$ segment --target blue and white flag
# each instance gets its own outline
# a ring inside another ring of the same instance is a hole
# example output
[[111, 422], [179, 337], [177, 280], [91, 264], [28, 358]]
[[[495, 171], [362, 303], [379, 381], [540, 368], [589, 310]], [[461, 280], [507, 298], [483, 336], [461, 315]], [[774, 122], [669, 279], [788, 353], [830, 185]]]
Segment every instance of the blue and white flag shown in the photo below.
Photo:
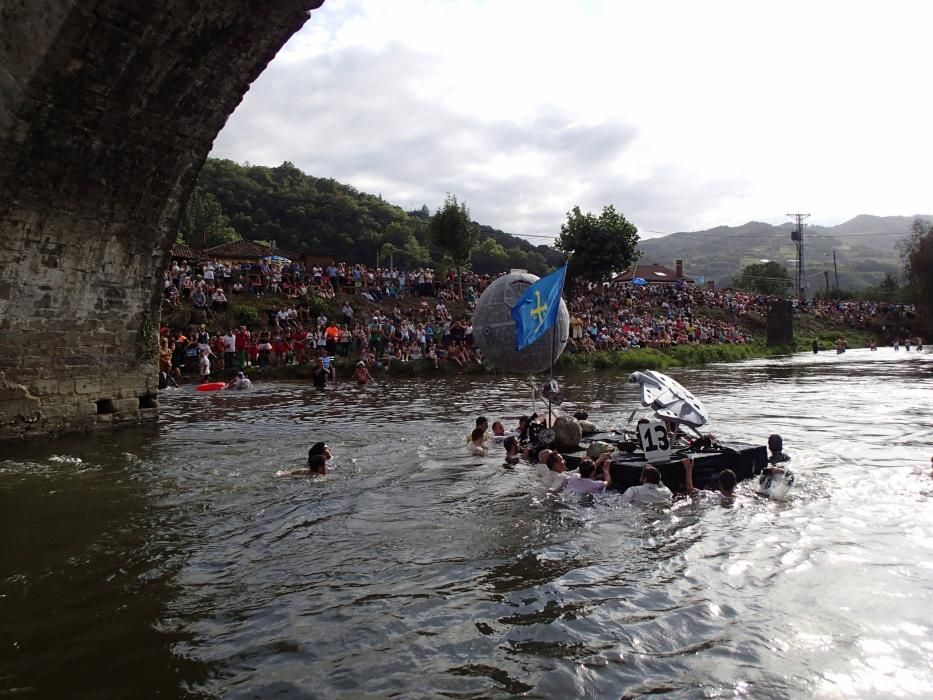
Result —
[[557, 270], [533, 283], [513, 307], [511, 313], [516, 325], [515, 332], [516, 350], [521, 350], [535, 342], [557, 322], [567, 265], [565, 264]]

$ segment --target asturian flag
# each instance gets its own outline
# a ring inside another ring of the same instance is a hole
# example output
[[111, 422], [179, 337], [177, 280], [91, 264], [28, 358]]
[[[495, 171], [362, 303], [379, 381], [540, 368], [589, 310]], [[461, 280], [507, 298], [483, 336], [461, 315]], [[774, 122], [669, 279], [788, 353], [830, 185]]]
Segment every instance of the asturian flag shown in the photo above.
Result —
[[563, 266], [532, 284], [513, 307], [511, 313], [516, 325], [515, 330], [516, 350], [521, 350], [535, 342], [556, 323], [560, 306], [561, 297], [567, 266], [566, 262]]

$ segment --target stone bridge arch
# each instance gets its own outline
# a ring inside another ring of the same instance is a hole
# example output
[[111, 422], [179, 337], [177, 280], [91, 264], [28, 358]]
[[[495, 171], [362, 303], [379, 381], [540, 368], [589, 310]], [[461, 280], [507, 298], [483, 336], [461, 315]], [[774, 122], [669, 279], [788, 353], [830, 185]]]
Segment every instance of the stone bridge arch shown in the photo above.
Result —
[[183, 208], [214, 139], [255, 78], [323, 0], [33, 0], [0, 0], [0, 239], [0, 442], [154, 419], [158, 410], [156, 360], [145, 351], [141, 329], [157, 323], [162, 274]]

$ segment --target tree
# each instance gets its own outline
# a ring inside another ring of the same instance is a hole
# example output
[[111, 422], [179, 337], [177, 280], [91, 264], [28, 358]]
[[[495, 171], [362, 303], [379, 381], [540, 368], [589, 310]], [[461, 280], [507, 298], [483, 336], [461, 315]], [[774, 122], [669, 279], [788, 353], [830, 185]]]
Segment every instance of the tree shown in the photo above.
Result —
[[216, 197], [209, 192], [196, 188], [189, 201], [187, 209], [180, 228], [180, 235], [187, 244], [193, 247], [205, 249], [219, 245], [227, 242], [239, 240], [238, 234], [228, 223], [220, 203]]
[[475, 272], [479, 274], [494, 274], [503, 271], [507, 266], [509, 257], [507, 252], [504, 247], [492, 238], [489, 237], [484, 239], [477, 245], [472, 254], [472, 267]]
[[607, 205], [598, 217], [590, 213], [583, 214], [577, 205], [569, 212], [567, 222], [561, 226], [561, 232], [554, 245], [557, 249], [571, 256], [568, 272], [574, 276], [594, 282], [601, 282], [610, 278], [613, 273], [628, 268], [638, 257], [637, 245], [639, 238], [636, 227], [615, 211], [613, 205]]
[[758, 263], [747, 265], [733, 282], [733, 286], [739, 289], [773, 295], [783, 295], [792, 282], [786, 269], [777, 262], [771, 261], [764, 263]]
[[919, 319], [925, 332], [933, 332], [933, 225], [917, 217], [912, 224], [909, 236], [898, 246], [903, 257], [905, 278], [910, 288]]
[[456, 269], [459, 282], [459, 297], [463, 298], [461, 269], [469, 262], [471, 254], [477, 243], [478, 231], [471, 221], [469, 211], [464, 203], [460, 203], [455, 196], [448, 193], [444, 205], [437, 210], [430, 223], [430, 234], [432, 242], [448, 256]]

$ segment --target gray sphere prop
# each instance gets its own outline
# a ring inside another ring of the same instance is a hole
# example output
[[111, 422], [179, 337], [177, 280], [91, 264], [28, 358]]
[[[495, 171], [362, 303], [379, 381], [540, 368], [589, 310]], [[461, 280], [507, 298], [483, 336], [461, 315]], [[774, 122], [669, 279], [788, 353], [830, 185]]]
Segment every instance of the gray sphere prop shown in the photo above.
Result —
[[555, 447], [559, 450], [569, 450], [576, 449], [579, 445], [582, 438], [582, 430], [578, 421], [570, 416], [558, 416], [554, 422], [553, 427], [555, 434]]
[[515, 350], [515, 324], [510, 311], [527, 289], [540, 278], [528, 273], [510, 273], [495, 281], [483, 292], [476, 305], [473, 317], [474, 341], [482, 351], [485, 359], [500, 370], [534, 374], [549, 369], [552, 361], [552, 344], [556, 332], [556, 341], [553, 348], [553, 360], [557, 359], [565, 348], [569, 335], [569, 315], [565, 302], [561, 300], [556, 324], [534, 343], [520, 351]]

